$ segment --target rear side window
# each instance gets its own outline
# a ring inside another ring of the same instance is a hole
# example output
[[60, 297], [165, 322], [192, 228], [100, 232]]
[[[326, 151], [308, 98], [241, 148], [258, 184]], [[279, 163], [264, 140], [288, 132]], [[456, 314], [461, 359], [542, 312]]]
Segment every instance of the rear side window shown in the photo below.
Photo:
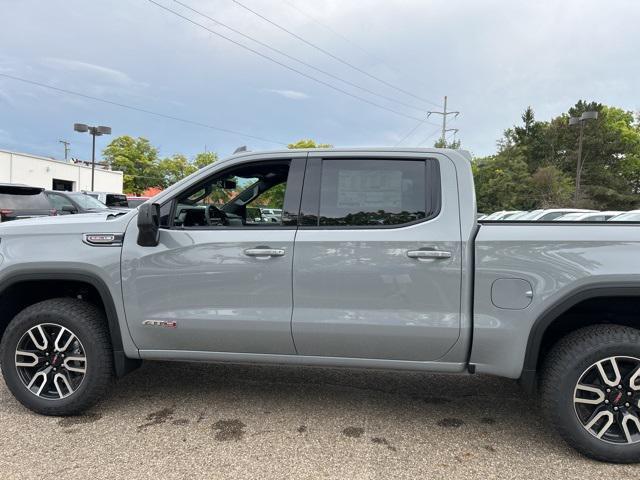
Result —
[[21, 210], [50, 210], [52, 207], [44, 193], [39, 193], [35, 195], [31, 194], [17, 194], [0, 193], [0, 209]]
[[128, 207], [128, 203], [127, 199], [125, 195], [110, 194], [106, 194], [106, 205], [108, 206], [121, 207]]
[[359, 159], [357, 160], [323, 160], [321, 171], [319, 218], [319, 226], [395, 226], [423, 220], [428, 216], [430, 208], [427, 187], [427, 168], [425, 160], [391, 160]]

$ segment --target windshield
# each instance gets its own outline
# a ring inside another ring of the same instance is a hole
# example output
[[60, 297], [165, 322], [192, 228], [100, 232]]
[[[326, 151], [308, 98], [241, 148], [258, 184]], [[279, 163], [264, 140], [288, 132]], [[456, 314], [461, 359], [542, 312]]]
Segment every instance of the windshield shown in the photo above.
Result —
[[95, 198], [86, 194], [82, 193], [76, 193], [74, 194], [68, 194], [68, 196], [82, 208], [87, 209], [105, 210], [109, 208], [101, 202]]

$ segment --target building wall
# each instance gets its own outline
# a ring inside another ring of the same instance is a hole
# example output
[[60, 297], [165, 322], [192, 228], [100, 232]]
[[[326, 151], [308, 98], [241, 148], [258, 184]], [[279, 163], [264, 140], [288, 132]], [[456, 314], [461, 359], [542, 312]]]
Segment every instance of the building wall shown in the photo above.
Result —
[[[19, 183], [49, 189], [53, 189], [53, 179], [73, 182], [72, 191], [91, 190], [91, 167], [83, 165], [64, 162], [32, 155], [4, 151], [0, 150], [0, 183]], [[123, 193], [123, 172], [95, 168], [95, 183], [94, 190], [118, 193]]]

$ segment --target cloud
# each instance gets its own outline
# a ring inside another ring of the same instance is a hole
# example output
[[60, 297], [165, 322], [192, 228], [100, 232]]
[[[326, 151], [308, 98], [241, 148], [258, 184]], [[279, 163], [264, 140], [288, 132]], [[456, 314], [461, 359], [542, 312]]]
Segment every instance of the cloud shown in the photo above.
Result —
[[127, 74], [119, 70], [91, 63], [76, 60], [51, 57], [42, 60], [42, 63], [46, 66], [67, 72], [71, 71], [98, 76], [113, 83], [128, 87], [137, 85], [142, 86], [147, 86], [147, 84], [135, 81]]
[[267, 89], [266, 91], [273, 93], [289, 99], [296, 100], [303, 100], [309, 98], [309, 95], [303, 92], [298, 91], [294, 90], [280, 89]]

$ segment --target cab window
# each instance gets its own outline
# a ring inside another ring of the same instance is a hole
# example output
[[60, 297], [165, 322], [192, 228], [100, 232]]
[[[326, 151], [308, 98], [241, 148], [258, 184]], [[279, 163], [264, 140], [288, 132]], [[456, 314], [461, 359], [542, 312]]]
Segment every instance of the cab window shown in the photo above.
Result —
[[[262, 162], [258, 164], [244, 165], [218, 174], [178, 196], [175, 202], [175, 208], [171, 217], [173, 228], [197, 228], [254, 227], [283, 225], [282, 214], [287, 188], [287, 180], [289, 172], [289, 161], [285, 162]], [[263, 213], [267, 208], [279, 213], [266, 216]], [[161, 215], [164, 221], [163, 211]]]

